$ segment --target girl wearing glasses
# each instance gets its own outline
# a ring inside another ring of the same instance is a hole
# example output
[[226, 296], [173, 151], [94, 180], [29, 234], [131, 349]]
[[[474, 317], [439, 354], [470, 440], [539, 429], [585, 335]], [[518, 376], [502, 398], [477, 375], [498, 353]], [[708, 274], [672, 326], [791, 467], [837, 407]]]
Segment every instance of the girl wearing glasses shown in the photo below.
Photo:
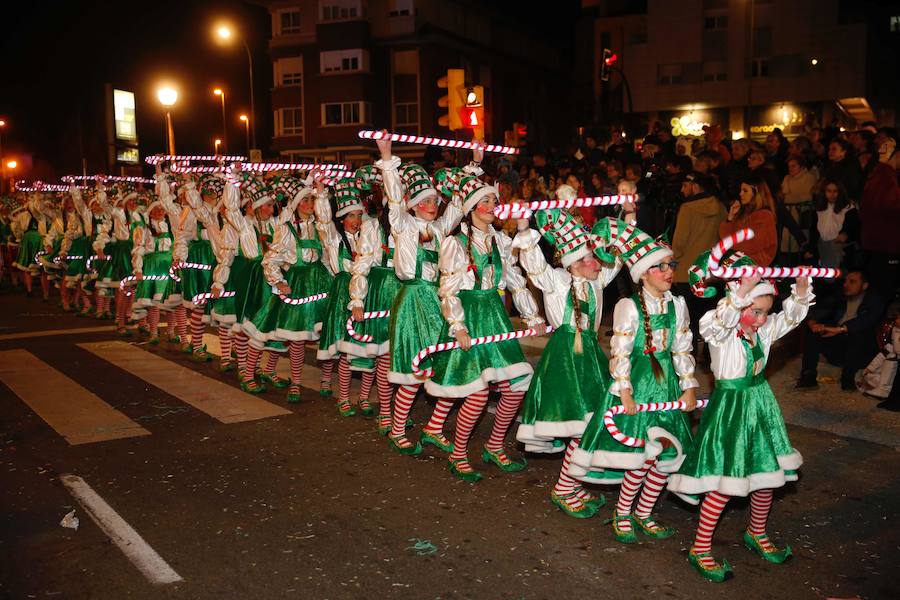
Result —
[[[676, 531], [652, 519], [651, 512], [671, 473], [677, 471], [684, 459], [683, 450], [691, 444], [689, 416], [683, 412], [637, 412], [638, 404], [683, 400], [688, 412], [696, 407], [694, 368], [696, 364], [691, 354], [692, 338], [685, 300], [670, 293], [676, 263], [671, 261], [672, 250], [656, 242], [643, 232], [635, 229], [622, 248], [621, 255], [639, 289], [633, 297], [619, 300], [614, 309], [610, 369], [613, 381], [586, 428], [580, 446], [573, 453], [573, 473], [584, 481], [602, 483], [622, 483], [612, 522], [615, 539], [623, 543], [637, 542], [636, 529], [651, 538], [660, 539], [672, 536]], [[616, 418], [616, 425], [624, 434], [646, 440], [645, 447], [627, 447], [610, 436], [603, 422], [603, 415], [609, 408], [622, 404], [626, 413]], [[639, 491], [637, 507], [632, 510]], [[601, 473], [590, 472], [599, 468]]]

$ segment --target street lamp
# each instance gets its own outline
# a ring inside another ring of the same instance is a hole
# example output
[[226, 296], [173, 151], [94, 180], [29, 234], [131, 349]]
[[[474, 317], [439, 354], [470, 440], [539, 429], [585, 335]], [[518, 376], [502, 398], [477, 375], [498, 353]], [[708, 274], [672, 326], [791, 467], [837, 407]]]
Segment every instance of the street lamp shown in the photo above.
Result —
[[13, 170], [17, 168], [18, 164], [16, 160], [11, 160], [6, 163], [6, 167], [10, 169], [11, 170]]
[[218, 138], [214, 140], [214, 155], [218, 156], [219, 154], [219, 147], [222, 143], [222, 140]]
[[224, 90], [220, 88], [213, 89], [213, 94], [221, 98], [222, 121], [223, 129], [223, 148], [226, 154], [228, 150], [227, 135], [226, 111], [225, 109], [225, 94]]
[[[4, 173], [3, 178], [5, 181], [7, 170], [11, 172], [17, 168], [18, 164], [16, 160], [11, 160], [3, 163], [3, 169]], [[10, 181], [9, 188], [11, 192], [15, 190], [15, 187], [13, 183], [14, 174], [10, 173]]]
[[249, 156], [250, 142], [249, 123], [249, 119], [247, 115], [243, 114], [239, 116], [239, 120], [243, 122], [245, 126], [245, 131], [247, 151]]
[[[239, 36], [240, 40], [246, 51], [248, 60], [249, 74], [251, 108], [250, 115], [253, 121], [252, 141], [254, 149], [256, 146], [255, 109], [255, 102], [253, 76], [253, 65], [252, 54], [243, 36]], [[215, 30], [215, 36], [224, 43], [230, 43], [231, 38], [238, 34], [230, 25], [222, 23], [218, 25]]]
[[175, 155], [175, 148], [174, 133], [170, 111], [172, 106], [176, 103], [178, 96], [178, 92], [174, 88], [167, 86], [157, 89], [157, 96], [159, 101], [166, 109], [165, 111], [167, 131], [167, 141], [168, 151], [170, 155]]

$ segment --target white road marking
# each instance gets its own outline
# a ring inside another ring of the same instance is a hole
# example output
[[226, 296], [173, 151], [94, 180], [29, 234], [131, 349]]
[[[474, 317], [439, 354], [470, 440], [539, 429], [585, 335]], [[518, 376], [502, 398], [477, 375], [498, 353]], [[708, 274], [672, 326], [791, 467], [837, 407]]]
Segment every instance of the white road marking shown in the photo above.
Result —
[[64, 485], [97, 525], [101, 529], [149, 581], [154, 584], [169, 584], [183, 581], [182, 577], [171, 568], [159, 554], [80, 477], [68, 473], [59, 477]]

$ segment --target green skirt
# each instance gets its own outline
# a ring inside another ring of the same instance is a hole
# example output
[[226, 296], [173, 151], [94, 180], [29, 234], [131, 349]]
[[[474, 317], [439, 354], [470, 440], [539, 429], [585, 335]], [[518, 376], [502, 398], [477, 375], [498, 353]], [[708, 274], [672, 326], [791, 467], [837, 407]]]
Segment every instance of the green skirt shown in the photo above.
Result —
[[35, 260], [35, 255], [43, 249], [43, 242], [41, 234], [36, 230], [27, 230], [21, 239], [17, 258], [13, 265], [21, 270], [33, 272], [31, 274], [37, 274], [40, 270], [40, 266]]
[[[598, 483], [621, 483], [625, 471], [639, 469], [650, 458], [657, 459], [656, 467], [663, 473], [675, 473], [684, 461], [684, 451], [692, 446], [689, 416], [682, 411], [640, 412], [635, 415], [618, 415], [613, 419], [620, 431], [626, 435], [647, 440], [644, 447], [632, 447], [619, 443], [610, 435], [603, 422], [603, 415], [610, 408], [621, 404], [620, 397], [607, 390], [583, 433], [580, 445], [573, 453], [570, 473], [575, 477]], [[643, 356], [637, 357], [632, 354], [632, 375], [633, 397], [637, 404], [673, 401], [678, 399], [681, 394], [678, 377], [669, 357], [659, 360], [663, 370], [663, 383], [657, 381], [649, 367], [649, 359]], [[634, 366], [639, 360], [642, 365], [639, 372]], [[599, 468], [604, 470], [598, 477], [596, 473]]]
[[569, 324], [557, 328], [548, 342], [537, 365], [523, 405], [522, 420], [516, 434], [517, 441], [524, 443], [526, 452], [552, 453], [563, 451], [566, 446], [553, 443], [553, 439], [580, 438], [609, 386], [609, 374], [608, 359], [601, 349], [595, 331], [582, 331], [582, 352], [578, 355], [574, 351], [575, 328]]
[[340, 352], [345, 352], [348, 346], [356, 345], [359, 350], [354, 349], [351, 355], [364, 357], [364, 346], [349, 337], [346, 328], [346, 323], [351, 314], [347, 307], [350, 301], [349, 286], [351, 276], [349, 272], [342, 271], [335, 276], [331, 285], [321, 326], [321, 334], [317, 356], [317, 360], [330, 360], [336, 358]]
[[[368, 291], [364, 308], [364, 312], [374, 312], [391, 309], [394, 301], [399, 293], [402, 286], [393, 269], [385, 267], [372, 267], [367, 278], [368, 282]], [[354, 327], [359, 334], [372, 336], [372, 341], [366, 343], [363, 347], [366, 356], [375, 357], [390, 353], [390, 346], [389, 317], [368, 319]], [[354, 344], [358, 343], [354, 339]]]
[[[206, 270], [185, 268], [180, 270], [182, 303], [187, 309], [194, 309], [192, 300], [197, 294], [208, 292], [211, 287], [213, 270]], [[213, 268], [217, 262], [209, 240], [199, 239], [190, 242], [188, 246], [187, 262], [207, 265]], [[211, 304], [206, 302], [204, 320], [208, 321], [208, 315], [211, 309]]]
[[224, 292], [234, 292], [235, 296], [211, 300], [211, 317], [220, 324], [233, 326], [237, 324], [239, 315], [241, 315], [246, 301], [247, 290], [250, 282], [254, 265], [259, 266], [262, 259], [251, 259], [241, 256], [235, 256], [230, 267], [228, 279], [224, 285]]
[[[413, 385], [422, 384], [425, 380], [413, 374], [412, 361], [418, 352], [427, 346], [437, 343], [444, 323], [437, 294], [438, 284], [421, 279], [401, 281], [401, 287], [392, 306], [389, 322], [391, 361], [388, 378], [391, 383], [402, 385]], [[431, 357], [421, 363], [422, 369], [431, 365]]]
[[103, 288], [109, 293], [115, 293], [121, 280], [133, 274], [131, 255], [134, 243], [130, 240], [116, 240], [108, 244], [105, 251], [108, 260], [99, 263], [96, 287]]
[[[248, 336], [260, 343], [272, 341], [301, 341], [318, 339], [326, 306], [326, 299], [299, 305], [291, 305], [282, 301], [277, 294], [270, 293], [266, 302], [251, 319], [243, 321], [242, 329]], [[332, 277], [321, 262], [296, 264], [285, 272], [285, 279], [292, 291], [291, 298], [303, 298], [328, 290]]]
[[[425, 385], [427, 393], [436, 397], [464, 398], [475, 392], [489, 388], [492, 383], [509, 381], [512, 391], [526, 391], [531, 380], [533, 369], [526, 360], [518, 340], [507, 340], [498, 342], [473, 346], [467, 351], [456, 349], [437, 353], [432, 356], [433, 376]], [[463, 290], [458, 293], [465, 315], [465, 324], [471, 338], [480, 337], [514, 331], [501, 296], [496, 289], [482, 290]], [[451, 342], [456, 340], [449, 335], [449, 325], [445, 322], [438, 342]]]
[[66, 260], [65, 280], [67, 287], [73, 287], [76, 283], [80, 281], [86, 272], [86, 264], [91, 252], [91, 250], [88, 238], [84, 236], [81, 236], [72, 240], [67, 256], [80, 257]]
[[769, 385], [763, 377], [753, 385], [740, 390], [718, 381], [708, 405], [704, 410], [694, 442], [678, 472], [671, 476], [668, 486], [673, 492], [690, 495], [716, 491], [729, 496], [746, 496], [755, 490], [782, 487], [787, 481], [797, 481], [797, 470], [802, 464], [801, 454], [792, 447], [778, 403]]
[[[143, 274], [146, 278], [137, 282], [134, 288], [134, 308], [144, 308], [152, 306], [163, 307], [166, 301], [170, 283], [168, 278], [172, 260], [171, 250], [163, 252], [152, 252], [145, 255], [143, 261]], [[166, 276], [164, 280], [154, 280], [146, 279], [150, 276]]]

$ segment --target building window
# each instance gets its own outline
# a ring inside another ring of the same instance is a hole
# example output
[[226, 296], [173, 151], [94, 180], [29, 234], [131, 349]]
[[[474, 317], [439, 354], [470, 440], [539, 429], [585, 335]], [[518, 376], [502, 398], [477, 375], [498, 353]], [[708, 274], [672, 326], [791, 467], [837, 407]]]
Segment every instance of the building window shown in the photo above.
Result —
[[727, 81], [726, 65], [724, 62], [713, 61], [703, 63], [703, 82]]
[[755, 59], [751, 63], [750, 67], [751, 78], [764, 78], [769, 76], [769, 59]]
[[413, 14], [413, 0], [390, 0], [388, 8], [388, 13], [389, 17], [394, 17], [409, 16]]
[[704, 19], [704, 28], [707, 30], [720, 30], [727, 29], [728, 25], [728, 15], [706, 15]]
[[288, 35], [299, 34], [301, 31], [300, 18], [300, 11], [296, 9], [278, 11], [279, 25], [279, 35]]
[[274, 62], [275, 68], [275, 79], [276, 85], [283, 86], [289, 86], [302, 85], [303, 81], [303, 61], [302, 57], [291, 57], [287, 58], [279, 59]]
[[326, 51], [320, 53], [320, 59], [321, 73], [334, 73], [351, 72], [367, 70], [368, 64], [368, 53], [361, 49], [352, 49], [350, 50]]
[[395, 103], [395, 121], [397, 126], [414, 126], [418, 124], [418, 103], [415, 102]]
[[276, 136], [303, 136], [304, 131], [303, 124], [303, 111], [302, 107], [292, 107], [288, 108], [283, 108], [275, 111], [275, 130]]
[[368, 103], [359, 101], [361, 102], [322, 103], [322, 126], [337, 126], [359, 124], [365, 123], [368, 116]]
[[683, 83], [683, 69], [681, 64], [670, 64], [666, 65], [658, 65], [658, 85], [673, 85]]
[[320, 17], [321, 21], [334, 21], [356, 19], [362, 16], [361, 0], [320, 0]]
[[890, 32], [895, 33], [900, 33], [900, 16], [890, 16]]

